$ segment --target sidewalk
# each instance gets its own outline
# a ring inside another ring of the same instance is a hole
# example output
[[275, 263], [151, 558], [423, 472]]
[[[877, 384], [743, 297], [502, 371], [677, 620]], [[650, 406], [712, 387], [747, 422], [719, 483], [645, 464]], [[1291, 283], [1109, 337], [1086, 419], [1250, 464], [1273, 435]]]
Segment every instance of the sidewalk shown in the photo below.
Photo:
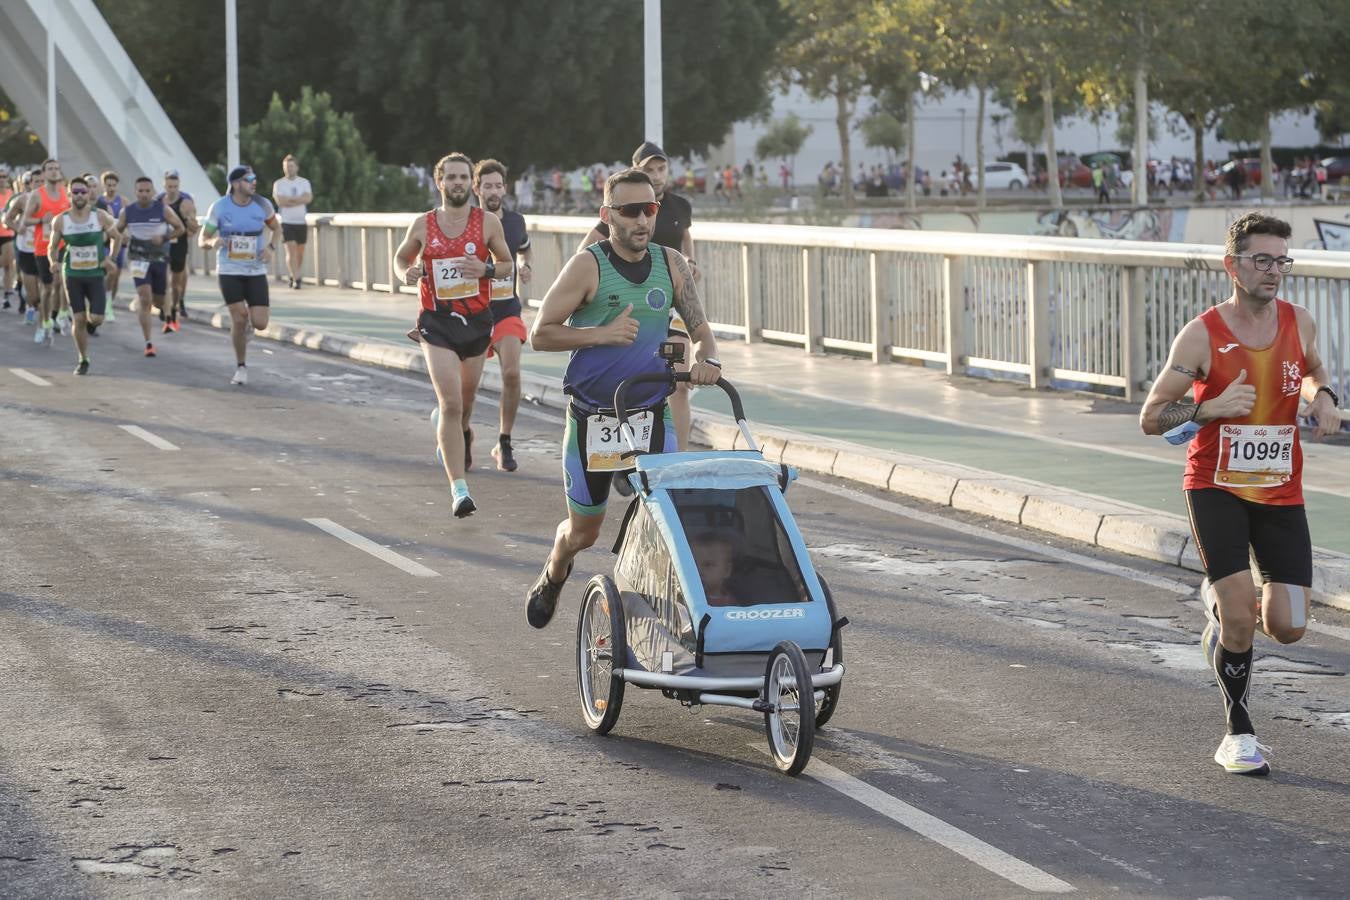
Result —
[[[1086, 543], [1198, 569], [1180, 490], [1184, 450], [1139, 432], [1136, 405], [1082, 394], [1037, 392], [1013, 384], [949, 376], [930, 369], [837, 356], [809, 356], [799, 349], [723, 338], [718, 347], [730, 381], [736, 384], [767, 454], [805, 470], [823, 472], [1040, 529]], [[266, 335], [399, 368], [422, 370], [420, 355], [405, 335], [415, 315], [415, 297], [306, 286], [297, 292], [274, 283], [272, 294], [273, 326]], [[1314, 587], [1350, 608], [1350, 450], [1343, 436], [1328, 444], [1305, 443], [1305, 489], [1319, 572]], [[568, 356], [525, 349], [525, 393], [550, 406], [564, 402], [557, 386]], [[695, 394], [696, 431], [708, 443], [730, 447], [729, 406], [722, 392], [702, 390]], [[189, 309], [220, 309], [214, 280], [197, 277], [189, 283]], [[498, 368], [489, 362], [483, 385], [496, 389]]]

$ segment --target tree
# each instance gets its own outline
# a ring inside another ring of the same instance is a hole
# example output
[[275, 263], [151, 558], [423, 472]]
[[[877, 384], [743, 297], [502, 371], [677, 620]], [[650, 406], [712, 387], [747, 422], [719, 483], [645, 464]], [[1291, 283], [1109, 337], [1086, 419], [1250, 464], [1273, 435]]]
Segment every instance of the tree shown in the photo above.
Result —
[[252, 160], [260, 173], [260, 190], [270, 196], [270, 182], [281, 175], [281, 160], [288, 154], [294, 154], [302, 164], [305, 177], [317, 186], [311, 210], [317, 212], [344, 211], [398, 211], [417, 208], [425, 204], [427, 196], [415, 180], [404, 175], [397, 167], [381, 165], [360, 134], [350, 113], [338, 113], [328, 95], [304, 86], [300, 98], [287, 105], [275, 93], [264, 117], [241, 131], [241, 152], [245, 160]]
[[870, 84], [876, 60], [891, 49], [886, 37], [891, 14], [882, 0], [783, 0], [783, 11], [791, 24], [778, 58], [780, 80], [798, 85], [813, 99], [834, 99], [836, 108], [835, 122], [840, 143], [842, 172], [841, 185], [845, 205], [852, 205], [851, 121], [859, 97]]
[[775, 158], [784, 160], [791, 170], [793, 182], [795, 185], [795, 160], [806, 140], [813, 131], [813, 126], [803, 125], [795, 114], [789, 114], [786, 118], [774, 121], [756, 143], [755, 152], [757, 158], [762, 159]]
[[985, 180], [984, 127], [986, 103], [989, 91], [999, 80], [1001, 61], [995, 47], [999, 22], [997, 11], [992, 5], [976, 0], [937, 0], [935, 12], [937, 38], [933, 46], [931, 69], [941, 80], [961, 90], [974, 89], [977, 93], [976, 136], [977, 208], [982, 209], [986, 206]]
[[41, 161], [46, 155], [45, 149], [28, 122], [4, 93], [0, 90], [0, 158], [12, 164], [22, 164]]
[[890, 112], [877, 108], [858, 122], [858, 128], [867, 147], [886, 149], [888, 160], [891, 160], [907, 146], [907, 125]]
[[1024, 126], [1027, 121], [1024, 115], [1032, 106], [1039, 106], [1041, 131], [1049, 174], [1049, 199], [1052, 207], [1063, 207], [1054, 134], [1056, 122], [1064, 113], [1081, 107], [1080, 77], [1091, 59], [1091, 46], [1088, 39], [1092, 24], [1070, 0], [1026, 0], [1020, 4], [999, 4], [994, 34], [995, 62], [1000, 81], [994, 93], [1018, 115], [1017, 124]]
[[[515, 170], [531, 165], [568, 165], [626, 158], [643, 137], [642, 14], [631, 0], [519, 0], [508, 5], [487, 0], [459, 0], [448, 8], [404, 0], [293, 0], [238, 0], [241, 121], [256, 121], [266, 113], [274, 87], [283, 84], [282, 101], [294, 100], [304, 84], [331, 96], [335, 107], [351, 112], [378, 157], [388, 162], [428, 164], [454, 148], [475, 156], [494, 155]], [[774, 5], [756, 0], [683, 0], [662, 4], [666, 150], [677, 156], [700, 152], [723, 141], [732, 124], [766, 109], [774, 50], [786, 26]], [[192, 4], [166, 17], [162, 0], [95, 0], [132, 59], [199, 159], [213, 161], [224, 157], [225, 129], [221, 3]], [[323, 40], [308, 40], [308, 23], [323, 22]]]
[[1230, 0], [1229, 7], [1234, 38], [1231, 48], [1239, 58], [1260, 59], [1259, 75], [1243, 82], [1240, 89], [1234, 91], [1232, 103], [1223, 120], [1227, 129], [1249, 137], [1258, 135], [1261, 147], [1262, 197], [1274, 197], [1273, 163], [1271, 149], [1270, 120], [1288, 109], [1311, 107], [1327, 83], [1341, 80], [1345, 73], [1334, 66], [1343, 60], [1344, 49], [1338, 44], [1345, 39], [1344, 9], [1339, 0], [1285, 0], [1280, 9], [1280, 40], [1272, 43], [1249, 31], [1253, 28], [1269, 29], [1269, 7], [1255, 0]]

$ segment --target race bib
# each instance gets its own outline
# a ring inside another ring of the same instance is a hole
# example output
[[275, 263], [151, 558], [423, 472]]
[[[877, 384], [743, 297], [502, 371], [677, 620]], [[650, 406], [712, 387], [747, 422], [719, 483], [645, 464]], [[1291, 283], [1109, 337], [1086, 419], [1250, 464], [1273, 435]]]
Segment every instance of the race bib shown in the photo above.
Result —
[[464, 259], [433, 259], [431, 263], [436, 300], [447, 301], [472, 298], [478, 294], [478, 280], [465, 275], [461, 267]]
[[1292, 478], [1293, 448], [1297, 426], [1223, 424], [1219, 430], [1219, 455], [1215, 478], [1216, 483], [1248, 487], [1272, 487], [1287, 483]]
[[257, 235], [236, 235], [229, 238], [227, 258], [234, 261], [247, 261], [252, 262], [257, 260]]
[[[616, 417], [593, 415], [587, 418], [586, 469], [590, 472], [607, 472], [627, 470], [633, 468], [632, 460], [622, 460], [621, 455], [630, 449], [622, 435], [619, 421]], [[637, 414], [630, 414], [628, 421], [634, 432], [636, 440], [636, 450], [650, 451], [654, 419], [651, 410]]]
[[148, 260], [140, 259], [132, 259], [130, 269], [134, 278], [141, 279], [145, 278], [150, 264]]
[[70, 267], [72, 271], [89, 271], [99, 267], [99, 246], [78, 246], [68, 245]]
[[502, 278], [495, 278], [491, 280], [491, 286], [490, 299], [494, 301], [505, 300], [511, 299], [515, 295], [514, 276], [507, 276]]

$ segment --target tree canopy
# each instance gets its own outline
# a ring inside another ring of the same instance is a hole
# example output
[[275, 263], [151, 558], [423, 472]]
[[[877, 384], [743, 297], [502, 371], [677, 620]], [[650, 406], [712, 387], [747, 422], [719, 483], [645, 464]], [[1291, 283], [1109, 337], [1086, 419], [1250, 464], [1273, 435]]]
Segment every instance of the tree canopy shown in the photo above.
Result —
[[[523, 0], [505, 5], [491, 0], [461, 0], [447, 7], [402, 0], [347, 0], [335, 7], [329, 0], [238, 0], [241, 123], [258, 122], [264, 115], [274, 92], [286, 103], [296, 99], [305, 85], [331, 96], [334, 109], [349, 113], [374, 152], [383, 162], [426, 164], [454, 148], [475, 157], [492, 154], [517, 170], [531, 164], [572, 165], [626, 157], [643, 138], [643, 21], [641, 5], [625, 0]], [[675, 155], [694, 154], [722, 141], [734, 122], [768, 110], [770, 69], [785, 25], [775, 3], [758, 0], [683, 0], [662, 4], [665, 149]], [[223, 11], [219, 2], [197, 6], [193, 15], [166, 15], [163, 0], [95, 0], [136, 65], [200, 160], [220, 160], [225, 150]]]

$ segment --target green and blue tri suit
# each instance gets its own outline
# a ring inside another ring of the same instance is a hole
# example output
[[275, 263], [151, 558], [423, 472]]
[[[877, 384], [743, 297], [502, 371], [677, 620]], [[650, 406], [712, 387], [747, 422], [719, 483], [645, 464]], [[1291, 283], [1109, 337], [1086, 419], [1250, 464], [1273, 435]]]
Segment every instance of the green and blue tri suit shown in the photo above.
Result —
[[[632, 345], [583, 347], [573, 351], [564, 376], [564, 391], [571, 397], [566, 422], [563, 446], [564, 481], [569, 508], [582, 515], [596, 515], [604, 512], [614, 472], [631, 470], [632, 462], [618, 460], [618, 453], [628, 447], [615, 440], [617, 430], [612, 411], [614, 392], [622, 381], [638, 375], [667, 373], [667, 362], [659, 357], [660, 344], [667, 339], [674, 289], [665, 247], [653, 244], [640, 262], [629, 262], [615, 253], [608, 239], [587, 247], [599, 267], [597, 291], [590, 301], [573, 312], [565, 324], [583, 329], [608, 325], [631, 304], [631, 316], [639, 323], [638, 335]], [[673, 452], [676, 448], [676, 434], [666, 400], [672, 386], [654, 383], [636, 386], [628, 394], [630, 420], [640, 440], [650, 435], [649, 449], [659, 452]], [[591, 418], [603, 410], [610, 410], [608, 421]]]

